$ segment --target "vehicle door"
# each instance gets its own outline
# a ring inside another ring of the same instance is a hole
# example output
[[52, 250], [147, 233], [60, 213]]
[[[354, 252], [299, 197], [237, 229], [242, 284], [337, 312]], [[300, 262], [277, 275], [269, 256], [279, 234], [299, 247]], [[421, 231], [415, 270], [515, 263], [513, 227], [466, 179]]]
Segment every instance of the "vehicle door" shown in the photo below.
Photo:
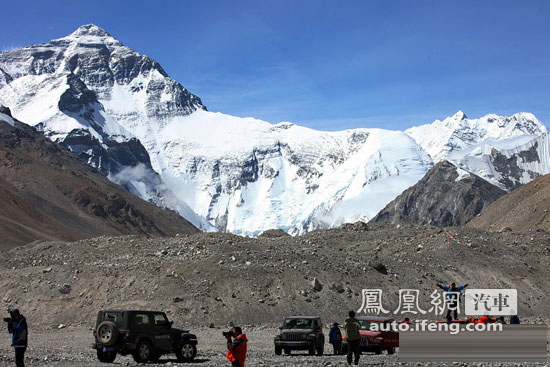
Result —
[[393, 324], [390, 329], [390, 331], [386, 331], [382, 334], [383, 340], [383, 346], [386, 347], [395, 347], [395, 348], [399, 347], [399, 334], [398, 330], [393, 327]]
[[142, 337], [149, 339], [153, 344], [154, 342], [153, 338], [154, 332], [152, 316], [149, 312], [135, 312], [132, 316], [132, 326], [131, 331], [132, 335], [132, 339], [136, 342]]
[[164, 313], [159, 312], [157, 313], [153, 313], [154, 325], [154, 340], [155, 348], [166, 351], [172, 351], [172, 345], [170, 336], [171, 334], [171, 324]]

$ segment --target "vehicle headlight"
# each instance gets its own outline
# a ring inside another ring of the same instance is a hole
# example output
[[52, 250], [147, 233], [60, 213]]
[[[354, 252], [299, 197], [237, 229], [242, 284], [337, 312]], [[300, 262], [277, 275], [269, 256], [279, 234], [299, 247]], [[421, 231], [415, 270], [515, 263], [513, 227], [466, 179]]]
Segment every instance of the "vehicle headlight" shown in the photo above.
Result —
[[309, 334], [305, 337], [308, 339], [315, 339], [315, 336], [317, 335], [313, 334]]

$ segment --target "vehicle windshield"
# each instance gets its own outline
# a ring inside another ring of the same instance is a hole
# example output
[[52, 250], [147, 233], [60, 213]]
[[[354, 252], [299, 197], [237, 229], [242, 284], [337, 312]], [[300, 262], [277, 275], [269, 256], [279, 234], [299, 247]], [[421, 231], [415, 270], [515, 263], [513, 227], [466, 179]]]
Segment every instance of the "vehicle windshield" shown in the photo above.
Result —
[[360, 325], [360, 329], [363, 330], [370, 330], [371, 321], [365, 320], [359, 320]]
[[284, 329], [312, 329], [313, 327], [313, 320], [311, 319], [286, 319], [283, 326]]

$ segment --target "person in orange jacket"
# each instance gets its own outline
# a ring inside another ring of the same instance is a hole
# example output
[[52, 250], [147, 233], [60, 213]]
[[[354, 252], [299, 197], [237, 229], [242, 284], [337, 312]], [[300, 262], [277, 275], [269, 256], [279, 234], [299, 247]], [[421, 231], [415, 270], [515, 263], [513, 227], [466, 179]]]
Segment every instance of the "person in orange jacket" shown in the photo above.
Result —
[[244, 367], [246, 358], [247, 350], [247, 343], [248, 341], [245, 334], [242, 333], [242, 329], [239, 327], [233, 327], [230, 333], [226, 334], [228, 352], [227, 352], [226, 356], [232, 363], [231, 367]]
[[489, 324], [490, 322], [490, 321], [489, 317], [484, 315], [485, 316], [483, 316], [479, 319], [478, 323], [483, 324]]

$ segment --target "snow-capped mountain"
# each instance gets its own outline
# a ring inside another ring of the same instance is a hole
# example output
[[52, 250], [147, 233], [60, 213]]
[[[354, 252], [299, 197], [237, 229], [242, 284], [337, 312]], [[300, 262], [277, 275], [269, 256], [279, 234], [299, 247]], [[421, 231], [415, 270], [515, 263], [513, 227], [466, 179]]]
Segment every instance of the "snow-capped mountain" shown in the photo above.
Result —
[[526, 135], [537, 136], [547, 132], [547, 128], [532, 113], [517, 113], [509, 117], [490, 114], [477, 119], [469, 119], [462, 111], [458, 111], [456, 114], [441, 121], [437, 120], [430, 124], [421, 125], [405, 130], [436, 162], [448, 159], [451, 153], [471, 148], [483, 142], [498, 141]]
[[189, 205], [219, 228], [237, 233], [254, 235], [271, 228], [280, 228], [293, 233], [300, 233], [317, 228], [324, 228], [356, 220], [367, 220], [373, 216], [388, 202], [423, 176], [431, 166], [431, 159], [410, 137], [401, 132], [373, 129], [361, 129], [336, 132], [321, 132], [287, 123], [273, 124], [250, 118], [241, 118], [199, 110], [188, 116], [175, 118], [160, 129], [157, 138], [158, 155], [163, 157], [160, 173], [176, 195], [193, 199], [187, 201]]
[[[157, 62], [126, 47], [97, 26], [86, 24], [65, 38], [0, 54], [0, 101], [11, 107], [15, 116], [38, 127], [51, 139], [70, 142], [69, 147], [75, 151], [88, 155], [87, 160], [101, 169], [106, 164], [96, 150], [107, 145], [107, 152], [114, 149], [105, 142], [115, 141], [120, 144], [135, 138], [146, 148], [153, 169], [159, 173], [170, 192], [175, 194], [175, 203], [188, 203], [193, 212], [206, 218], [220, 229], [245, 234], [256, 234], [269, 228], [282, 228], [294, 233], [353, 220], [369, 218], [407, 187], [415, 183], [431, 166], [431, 160], [414, 141], [404, 133], [379, 130], [361, 130], [325, 133], [299, 127], [289, 123], [273, 125], [263, 121], [239, 118], [206, 111], [199, 98], [191, 94], [178, 83], [169, 78]], [[136, 192], [150, 200], [155, 196], [144, 191], [152, 187], [142, 180]], [[144, 155], [142, 160], [127, 163], [126, 168], [131, 169], [138, 163], [149, 168]], [[123, 170], [105, 170], [111, 177], [115, 177]], [[154, 188], [159, 197], [166, 202], [165, 194]], [[86, 143], [77, 140], [83, 135], [88, 135]], [[92, 138], [97, 140], [98, 144], [89, 143]]]
[[490, 141], [482, 143], [472, 148], [452, 153], [448, 158], [457, 166], [468, 171], [472, 172], [504, 190], [510, 191], [538, 177], [550, 173], [550, 136], [548, 132], [536, 137], [525, 135], [500, 141]]
[[528, 134], [533, 138], [544, 132], [533, 115], [519, 114], [508, 118], [492, 115], [476, 120], [469, 120], [462, 114], [403, 132], [374, 129], [359, 129], [336, 132], [321, 132], [287, 123], [274, 124], [251, 118], [242, 118], [207, 111], [201, 100], [169, 77], [157, 62], [130, 49], [96, 25], [85, 25], [66, 37], [12, 51], [0, 53], [0, 102], [11, 108], [15, 117], [36, 127], [53, 140], [63, 143], [110, 178], [146, 199], [176, 210], [198, 227], [207, 229], [212, 225], [223, 231], [253, 235], [272, 228], [280, 228], [294, 234], [357, 220], [368, 220], [404, 190], [418, 181], [434, 164], [427, 152], [438, 161], [452, 153], [472, 148], [490, 139], [498, 140]]
[[[20, 120], [33, 126], [52, 140], [68, 147], [83, 160], [95, 167], [103, 174], [139, 196], [160, 206], [176, 210], [199, 228], [208, 230], [212, 227], [202, 218], [198, 216], [183, 202], [175, 198], [152, 167], [149, 154], [136, 136], [118, 122], [99, 100], [98, 96], [105, 97], [118, 90], [115, 86], [135, 76], [153, 75], [142, 100], [161, 116], [164, 111], [176, 110], [182, 113], [190, 113], [188, 103], [194, 105], [201, 102], [167, 77], [165, 85], [179, 97], [165, 103], [155, 103], [155, 98], [162, 96], [155, 87], [163, 83], [155, 83], [156, 78], [165, 73], [156, 62], [125, 47], [100, 28], [92, 25], [81, 27], [69, 36], [43, 44], [30, 46], [17, 50], [0, 53], [0, 100], [12, 109], [14, 115]], [[121, 105], [128, 106], [124, 98], [117, 98]], [[137, 116], [137, 111], [128, 114]]]
[[545, 125], [541, 122], [531, 113], [521, 112], [508, 117], [490, 114], [477, 119], [470, 119], [460, 110], [454, 115], [441, 121], [437, 120], [432, 123], [411, 128], [405, 131], [415, 139], [436, 162], [448, 160], [457, 166], [481, 177], [502, 189], [509, 191], [537, 177], [550, 173], [550, 156], [548, 148], [548, 131]]

